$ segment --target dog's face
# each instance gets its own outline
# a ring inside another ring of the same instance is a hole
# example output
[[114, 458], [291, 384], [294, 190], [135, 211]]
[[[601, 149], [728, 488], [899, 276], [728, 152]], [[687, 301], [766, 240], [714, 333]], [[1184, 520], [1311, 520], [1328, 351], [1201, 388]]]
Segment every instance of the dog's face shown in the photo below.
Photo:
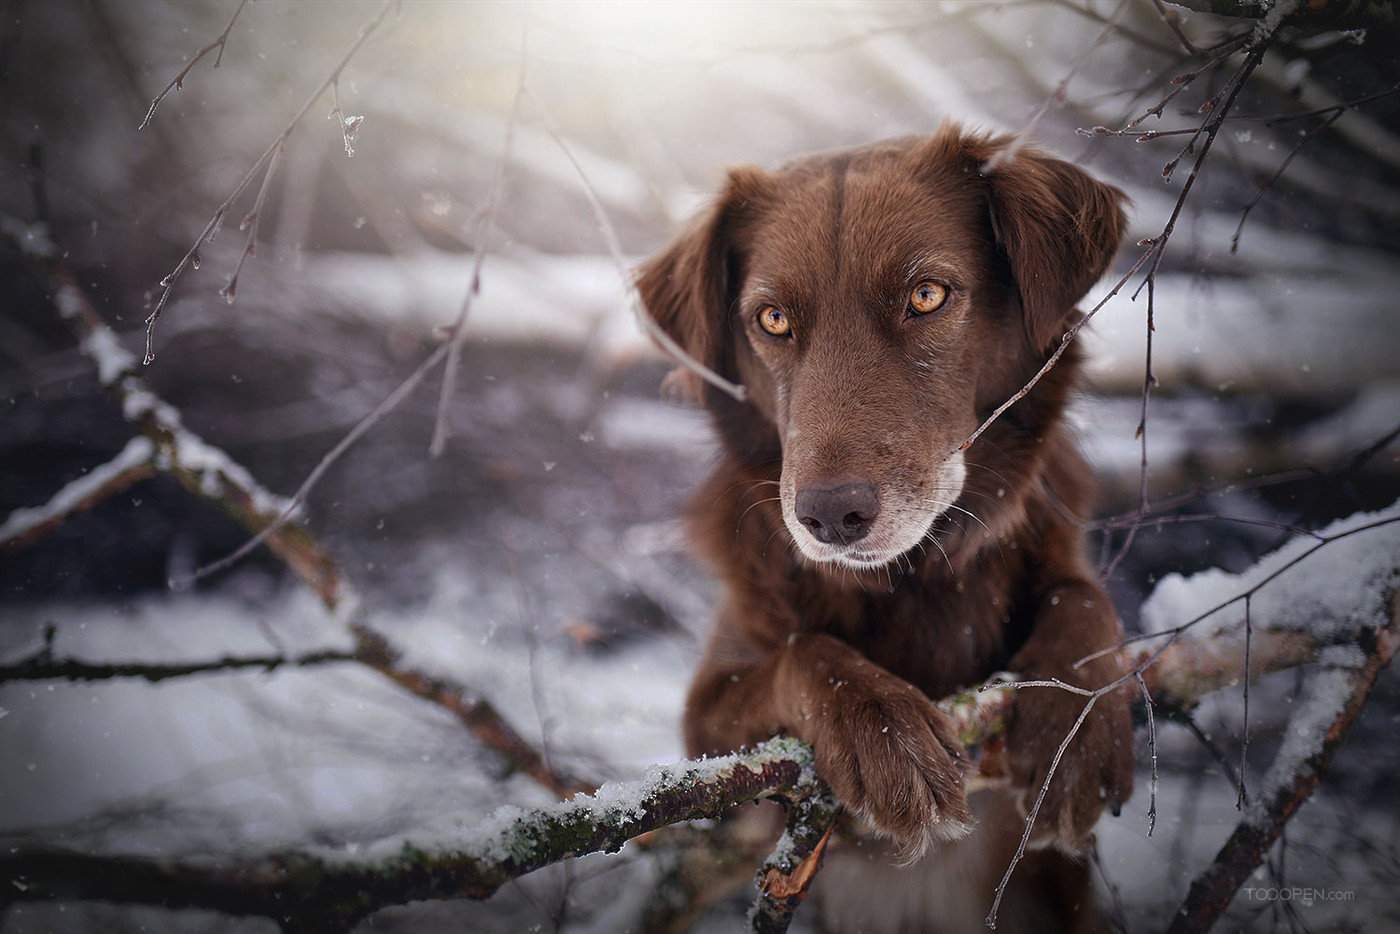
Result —
[[707, 218], [644, 268], [638, 285], [649, 312], [694, 356], [747, 387], [745, 404], [709, 398], [732, 451], [773, 451], [781, 458], [779, 493], [784, 524], [801, 555], [816, 563], [854, 569], [881, 567], [920, 547], [941, 515], [960, 506], [969, 466], [960, 446], [991, 409], [1015, 392], [1039, 367], [1072, 319], [1074, 304], [1103, 270], [1116, 246], [1122, 221], [1118, 193], [1065, 163], [1034, 153], [1020, 154], [987, 178], [978, 172], [1000, 143], [946, 128], [930, 139], [909, 139], [800, 160], [775, 173], [732, 171], [727, 191]]
[[955, 187], [958, 179], [918, 177], [906, 151], [865, 152], [840, 167], [828, 161], [762, 180], [762, 194], [751, 192], [746, 257], [729, 323], [737, 338], [736, 361], [741, 378], [776, 429], [783, 455], [779, 490], [785, 523], [798, 549], [810, 560], [856, 567], [880, 567], [919, 545], [934, 523], [961, 495], [966, 467], [958, 446], [976, 427], [977, 356], [1020, 339], [1006, 310], [1006, 290], [995, 283], [983, 205]]

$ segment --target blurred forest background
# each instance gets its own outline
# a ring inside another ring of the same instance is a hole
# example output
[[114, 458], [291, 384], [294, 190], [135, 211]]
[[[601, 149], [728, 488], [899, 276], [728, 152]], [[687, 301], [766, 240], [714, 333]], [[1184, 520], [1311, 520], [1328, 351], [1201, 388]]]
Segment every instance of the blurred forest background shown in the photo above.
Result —
[[[139, 361], [162, 286], [215, 212], [361, 37], [365, 39], [280, 148], [232, 304], [222, 294], [249, 240], [238, 228], [264, 182], [258, 171], [212, 243], [174, 280], [141, 377], [197, 433], [278, 494], [291, 495], [343, 438], [432, 356], [472, 294], [442, 453], [430, 453], [444, 368], [436, 365], [311, 487], [302, 518], [359, 595], [352, 614], [391, 639], [408, 662], [487, 698], [558, 771], [595, 781], [639, 775], [649, 762], [679, 757], [679, 703], [706, 630], [712, 586], [687, 553], [679, 518], [713, 453], [704, 414], [661, 398], [668, 364], [635, 324], [626, 268], [667, 241], [736, 162], [772, 166], [802, 152], [933, 130], [943, 118], [1016, 131], [1126, 189], [1135, 203], [1131, 236], [1102, 296], [1171, 217], [1195, 156], [1162, 178], [1185, 138], [1141, 132], [1194, 127], [1239, 60], [1193, 53], [1254, 25], [1144, 0], [714, 3], [211, 0], [0, 0], [0, 520], [38, 506], [124, 450], [136, 430], [61, 316], [40, 252], [50, 243], [125, 351]], [[1074, 415], [1104, 489], [1102, 516], [1152, 516], [1127, 542], [1121, 523], [1094, 530], [1125, 623], [1164, 576], [1216, 567], [1239, 572], [1299, 529], [1391, 505], [1400, 497], [1400, 94], [1400, 47], [1394, 27], [1289, 30], [1251, 75], [1177, 219], [1153, 286], [1152, 393], [1140, 439], [1148, 326], [1140, 276], [1106, 303], [1088, 332], [1094, 383]], [[224, 854], [312, 844], [351, 852], [385, 839], [449, 839], [504, 804], [545, 803], [553, 794], [488, 750], [450, 714], [353, 661], [218, 671], [221, 657], [348, 650], [347, 607], [331, 610], [265, 548], [189, 586], [169, 587], [245, 543], [246, 529], [166, 475], [144, 480], [0, 554], [0, 666], [41, 654], [105, 665], [210, 664], [187, 677], [6, 678], [0, 685], [0, 842], [44, 841], [102, 854]], [[1271, 858], [1272, 879], [1356, 893], [1342, 904], [1240, 903], [1230, 922], [1246, 930], [1393, 930], [1400, 922], [1400, 805], [1392, 792], [1400, 689], [1385, 675], [1318, 795]], [[1226, 692], [1197, 711], [1198, 731], [1159, 729], [1159, 825], [1146, 837], [1144, 791], [1100, 833], [1104, 895], [1130, 930], [1156, 929], [1239, 817], [1219, 748], [1238, 758], [1239, 694]], [[375, 915], [374, 929], [635, 930], [657, 869], [650, 853], [632, 849], [527, 876], [485, 903], [423, 903]], [[270, 920], [92, 902], [18, 902], [2, 909], [0, 931], [270, 930]], [[1265, 768], [1300, 678], [1286, 673], [1263, 685], [1251, 711], [1250, 762]], [[225, 45], [198, 61], [139, 131], [152, 101], [238, 11]], [[1126, 136], [1080, 132], [1123, 127], [1177, 87], [1182, 95]], [[736, 930], [746, 901], [713, 908], [705, 929]]]

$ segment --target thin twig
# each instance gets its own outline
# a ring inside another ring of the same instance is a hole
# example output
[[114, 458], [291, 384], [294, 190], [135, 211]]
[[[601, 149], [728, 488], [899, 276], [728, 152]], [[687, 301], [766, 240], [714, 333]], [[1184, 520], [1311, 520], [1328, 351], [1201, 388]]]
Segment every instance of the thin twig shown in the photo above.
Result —
[[1093, 40], [1074, 62], [1050, 96], [1041, 105], [1026, 124], [1016, 132], [1010, 142], [999, 150], [981, 166], [980, 172], [990, 175], [1014, 159], [1034, 133], [1040, 121], [1051, 108], [1062, 106], [1067, 98], [1069, 84], [1082, 70], [1094, 52], [1101, 48], [1118, 29], [1117, 22], [1121, 14], [1128, 4], [1128, 0], [1120, 0]]
[[239, 547], [226, 556], [196, 569], [189, 576], [171, 581], [173, 587], [184, 587], [232, 566], [275, 535], [300, 512], [313, 488], [350, 448], [408, 397], [431, 371], [446, 358], [449, 348], [446, 343], [437, 347], [395, 390], [362, 419], [324, 455], [291, 497], [287, 499], [285, 508]]
[[1246, 784], [1248, 759], [1249, 731], [1249, 697], [1253, 630], [1251, 613], [1253, 594], [1248, 594], [1244, 601], [1244, 670], [1242, 720], [1242, 733], [1238, 790], [1236, 804], [1237, 811], [1248, 805], [1248, 794]]
[[646, 334], [674, 359], [706, 382], [741, 402], [746, 399], [746, 390], [742, 385], [732, 382], [694, 358], [644, 311], [633, 288], [631, 275], [617, 235], [599, 196], [544, 104], [532, 91], [528, 91], [532, 101], [539, 112], [546, 129], [574, 168], [579, 177], [606, 245], [623, 281], [628, 286], [629, 300], [634, 316]]
[[502, 147], [487, 194], [486, 207], [480, 212], [478, 226], [473, 243], [473, 264], [470, 282], [457, 316], [444, 339], [448, 352], [430, 450], [432, 457], [439, 457], [445, 450], [450, 428], [450, 409], [455, 390], [466, 326], [471, 307], [481, 288], [481, 274], [489, 248], [489, 240], [503, 192], [522, 102], [525, 93], [528, 65], [525, 29], [522, 25], [520, 66], [514, 96]]
[[1167, 105], [1192, 85], [1199, 77], [1247, 44], [1249, 35], [1240, 35], [1233, 38], [1209, 52], [1205, 62], [1195, 70], [1179, 74], [1170, 81], [1174, 88], [1160, 99], [1157, 103], [1129, 121], [1121, 132], [1125, 133], [1134, 130], [1149, 118], [1162, 118]]
[[[1211, 116], [1204, 120], [1198, 135], [1205, 135], [1199, 151], [1162, 233], [1151, 240], [1151, 251], [1155, 256], [1144, 282], [1154, 281], [1168, 242], [1182, 213], [1220, 129], [1247, 81], [1261, 61], [1266, 48], [1266, 44], [1251, 48], [1244, 62], [1227, 83], [1227, 89], [1210, 104]], [[1170, 178], [1180, 155], [1163, 168], [1163, 175]], [[1182, 151], [1182, 155], [1194, 150], [1196, 136]]]
[[1221, 773], [1232, 789], [1237, 789], [1243, 780], [1230, 759], [1211, 737], [1204, 732], [1189, 713], [1179, 712], [1173, 717], [1202, 746], [1221, 769]]
[[1136, 430], [1136, 437], [1140, 443], [1139, 498], [1134, 520], [1129, 525], [1121, 547], [1101, 573], [1101, 579], [1108, 580], [1130, 549], [1143, 519], [1151, 511], [1148, 496], [1148, 412], [1150, 396], [1157, 383], [1153, 370], [1153, 336], [1155, 332], [1155, 278], [1148, 278], [1146, 321], [1144, 374], [1141, 402], [1140, 420]]
[[[1113, 685], [1091, 693], [1076, 720], [1060, 744], [1051, 760], [1034, 802], [1025, 819], [1023, 832], [1013, 856], [995, 890], [995, 895], [986, 923], [989, 928], [995, 928], [998, 911], [1006, 889], [1016, 868], [1024, 857], [1039, 811], [1048, 792], [1049, 786], [1066, 751], [1098, 700], [1111, 689], [1126, 680], [1126, 676]], [[1017, 683], [1017, 688], [1026, 683]]]
[[1029, 393], [1054, 367], [1080, 332], [1107, 303], [1118, 294], [1128, 282], [1144, 265], [1152, 255], [1152, 249], [1143, 253], [1128, 272], [1118, 280], [1106, 295], [1067, 330], [1055, 350], [1033, 377], [1014, 394], [998, 406], [959, 447], [957, 451], [965, 451], [1009, 408]]
[[248, 231], [244, 246], [225, 285], [219, 292], [231, 305], [235, 299], [238, 279], [246, 261], [256, 253], [257, 237], [263, 210], [271, 185], [284, 154], [288, 137], [282, 136], [267, 162], [263, 178], [252, 206], [239, 225], [239, 231]]
[[153, 100], [145, 117], [137, 129], [144, 130], [152, 121], [159, 105], [172, 90], [183, 87], [183, 82], [195, 65], [209, 52], [218, 49], [217, 54], [212, 67], [217, 69], [221, 64], [222, 56], [232, 29], [248, 0], [239, 0], [237, 7], [223, 30], [215, 40], [198, 50], [185, 66]]
[[1117, 934], [1124, 934], [1129, 930], [1126, 918], [1126, 914], [1119, 886], [1110, 876], [1102, 859], [1098, 843], [1095, 839], [1090, 846], [1090, 857], [1104, 887], [1109, 892], [1111, 903], [1111, 930]]
[[1147, 836], [1152, 836], [1157, 816], [1158, 762], [1154, 708], [1155, 704], [1141, 672], [1136, 672], [1136, 680], [1142, 693], [1149, 731], [1149, 744], [1151, 763], [1150, 793], [1148, 815]]
[[1231, 240], [1230, 253], [1237, 253], [1240, 239], [1245, 225], [1253, 209], [1258, 205], [1265, 195], [1278, 181], [1293, 161], [1313, 139], [1332, 126], [1347, 110], [1338, 107], [1323, 120], [1306, 132], [1274, 171], [1261, 184], [1249, 201], [1243, 206], [1238, 224]]

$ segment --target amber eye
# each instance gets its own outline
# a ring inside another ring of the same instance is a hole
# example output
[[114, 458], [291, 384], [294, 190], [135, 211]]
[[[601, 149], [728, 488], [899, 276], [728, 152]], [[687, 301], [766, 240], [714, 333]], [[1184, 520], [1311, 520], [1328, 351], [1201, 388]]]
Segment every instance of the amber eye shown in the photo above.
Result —
[[948, 289], [943, 285], [935, 281], [927, 280], [918, 284], [912, 291], [910, 295], [908, 309], [912, 315], [925, 315], [936, 311], [944, 305], [948, 296]]
[[763, 330], [769, 334], [778, 337], [785, 337], [789, 335], [791, 330], [789, 319], [781, 310], [771, 305], [765, 305], [758, 313], [758, 321]]

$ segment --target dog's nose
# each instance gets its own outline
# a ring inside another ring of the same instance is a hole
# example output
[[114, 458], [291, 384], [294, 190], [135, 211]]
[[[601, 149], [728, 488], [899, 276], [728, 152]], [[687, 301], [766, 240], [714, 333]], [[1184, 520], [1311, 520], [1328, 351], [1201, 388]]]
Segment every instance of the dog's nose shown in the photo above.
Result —
[[877, 488], [871, 483], [850, 483], [831, 489], [803, 488], [796, 493], [795, 509], [798, 520], [818, 541], [828, 544], [847, 544], [865, 538], [878, 514], [879, 504]]

